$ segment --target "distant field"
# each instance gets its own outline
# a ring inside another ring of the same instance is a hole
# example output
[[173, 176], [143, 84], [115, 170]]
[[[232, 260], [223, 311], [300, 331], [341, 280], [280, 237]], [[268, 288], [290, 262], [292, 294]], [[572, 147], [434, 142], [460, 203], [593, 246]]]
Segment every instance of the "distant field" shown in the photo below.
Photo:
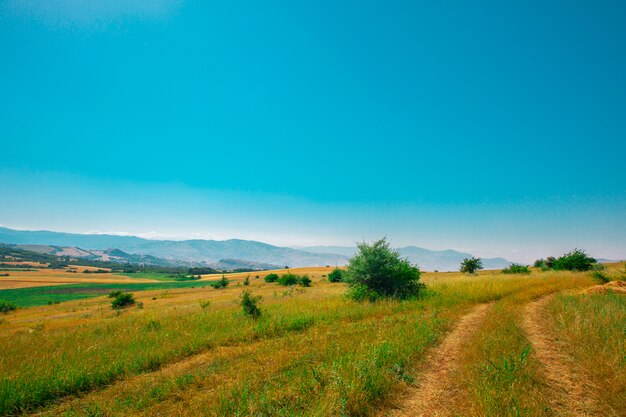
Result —
[[116, 273], [112, 276], [121, 276], [138, 279], [147, 279], [159, 281], [172, 281], [176, 280], [173, 274], [169, 273], [149, 272], [137, 272], [133, 273]]
[[[207, 287], [219, 274], [188, 282], [137, 282], [128, 277], [126, 283], [66, 285], [0, 291], [0, 300], [12, 293], [11, 299], [38, 306], [0, 315], [0, 415], [23, 414], [89, 416], [97, 415], [278, 416], [400, 416], [430, 412], [453, 416], [557, 416], [564, 415], [619, 416], [626, 414], [626, 376], [624, 320], [626, 316], [624, 296], [610, 291], [587, 294], [584, 290], [599, 283], [588, 273], [533, 271], [530, 275], [514, 276], [488, 271], [471, 276], [454, 273], [424, 273], [423, 280], [429, 287], [422, 299], [357, 303], [345, 297], [345, 283], [330, 283], [323, 277], [333, 268], [304, 268], [291, 271], [311, 275], [314, 286], [288, 288], [262, 280], [268, 272], [227, 275], [231, 282], [225, 290]], [[261, 296], [262, 317], [256, 321], [244, 316], [236, 302], [245, 288]], [[142, 306], [114, 312], [105, 293], [114, 289], [132, 291]], [[615, 264], [605, 274], [612, 279], [625, 279], [624, 264]], [[44, 306], [52, 296], [67, 297], [65, 303]], [[251, 285], [241, 284], [247, 276]]]

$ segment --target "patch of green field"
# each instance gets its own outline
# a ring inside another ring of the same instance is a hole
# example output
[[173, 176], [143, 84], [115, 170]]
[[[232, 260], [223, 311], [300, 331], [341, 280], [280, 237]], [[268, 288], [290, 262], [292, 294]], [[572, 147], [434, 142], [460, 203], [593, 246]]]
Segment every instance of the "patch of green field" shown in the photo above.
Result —
[[123, 276], [140, 279], [151, 279], [159, 281], [179, 281], [183, 280], [179, 278], [174, 274], [170, 273], [152, 272], [133, 272], [131, 273], [118, 273], [113, 275]]
[[166, 281], [168, 282], [140, 283], [100, 284], [92, 283], [23, 288], [15, 289], [0, 290], [0, 300], [7, 301], [12, 303], [20, 307], [30, 307], [87, 298], [102, 296], [107, 294], [114, 290], [119, 290], [127, 292], [132, 292], [150, 290], [182, 288], [201, 287], [211, 286], [214, 281]]

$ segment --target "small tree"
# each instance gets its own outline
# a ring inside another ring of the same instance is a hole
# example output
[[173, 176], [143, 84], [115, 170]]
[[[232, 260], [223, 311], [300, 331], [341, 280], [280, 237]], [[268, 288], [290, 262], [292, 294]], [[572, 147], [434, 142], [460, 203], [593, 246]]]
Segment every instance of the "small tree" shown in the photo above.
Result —
[[312, 281], [307, 274], [306, 274], [299, 277], [299, 285], [301, 285], [303, 287], [310, 287], [312, 282]]
[[502, 273], [507, 274], [530, 274], [531, 272], [528, 267], [528, 266], [512, 263], [512, 264], [502, 270]]
[[594, 258], [587, 256], [584, 250], [574, 249], [574, 250], [559, 257], [553, 262], [552, 269], [557, 270], [584, 271], [590, 270], [597, 261]]
[[229, 282], [225, 275], [222, 275], [221, 279], [216, 282], [215, 281], [214, 288], [218, 289], [227, 287], [229, 284]]
[[280, 285], [286, 286], [290, 286], [298, 284], [300, 280], [299, 276], [290, 272], [286, 272], [288, 273], [282, 274], [279, 279], [278, 277], [277, 283]]
[[265, 276], [264, 280], [268, 283], [272, 283], [277, 281], [279, 277], [276, 273], [271, 273], [266, 276]]
[[260, 296], [253, 296], [248, 290], [244, 290], [240, 297], [240, 304], [243, 310], [244, 314], [253, 318], [256, 319], [261, 316], [261, 311], [258, 304], [262, 297]]
[[243, 282], [244, 287], [245, 286], [248, 286], [250, 282], [249, 277], [251, 276], [247, 275]]
[[8, 313], [17, 309], [17, 307], [15, 304], [5, 301], [0, 301], [0, 313], [4, 314], [8, 314]]
[[335, 269], [328, 274], [328, 278], [329, 282], [339, 282], [343, 281], [343, 272], [340, 268], [336, 267]]
[[475, 256], [471, 258], [467, 258], [463, 259], [460, 267], [460, 271], [464, 273], [474, 274], [478, 270], [482, 270], [483, 268], [482, 261], [480, 257], [476, 258]]
[[349, 286], [349, 294], [353, 299], [373, 301], [381, 297], [407, 298], [418, 295], [423, 285], [418, 282], [421, 274], [418, 268], [411, 265], [407, 259], [402, 259], [397, 251], [390, 249], [389, 243], [384, 238], [369, 245], [365, 242], [357, 244], [359, 252], [350, 259], [345, 275], [345, 279]]
[[132, 293], [120, 292], [111, 302], [113, 309], [122, 309], [130, 306], [136, 304], [136, 302]]

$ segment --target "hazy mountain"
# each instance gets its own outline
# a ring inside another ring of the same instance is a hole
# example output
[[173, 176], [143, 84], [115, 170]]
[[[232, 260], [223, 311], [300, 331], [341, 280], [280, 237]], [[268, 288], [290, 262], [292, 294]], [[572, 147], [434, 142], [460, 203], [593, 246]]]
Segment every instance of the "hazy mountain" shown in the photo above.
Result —
[[[78, 234], [43, 231], [22, 231], [5, 228], [0, 228], [0, 242], [27, 245], [31, 248], [40, 246], [40, 250], [50, 250], [57, 254], [86, 257], [92, 259], [110, 260], [158, 265], [168, 261], [172, 265], [191, 265], [195, 263], [225, 266], [217, 269], [258, 268], [270, 268], [286, 266], [345, 265], [348, 258], [355, 253], [356, 247], [330, 246], [318, 246], [294, 248], [274, 246], [260, 242], [235, 239], [222, 241], [210, 240], [187, 240], [181, 241], [159, 240], [148, 240], [137, 237], [93, 234]], [[452, 250], [436, 251], [410, 246], [398, 249], [402, 255], [424, 270], [456, 271], [462, 259], [473, 255]], [[502, 258], [483, 258], [483, 264], [486, 269], [499, 269], [508, 266], [510, 262]]]
[[179, 266], [189, 267], [194, 266], [207, 266], [203, 263], [159, 258], [154, 256], [141, 254], [130, 254], [118, 249], [106, 249], [102, 250], [96, 249], [87, 250], [76, 247], [33, 244], [16, 244], [11, 246], [23, 250], [33, 252], [62, 257], [69, 257], [75, 259], [85, 259], [95, 261], [114, 262], [124, 264], [146, 265], [174, 267]]
[[596, 261], [599, 263], [603, 263], [601, 264], [608, 263], [612, 263], [621, 262], [621, 260], [614, 260], [602, 258], [596, 258]]
[[281, 269], [283, 266], [269, 264], [250, 261], [235, 259], [223, 259], [215, 263], [208, 264], [208, 267], [218, 270], [225, 271], [229, 271], [241, 269], [264, 270]]
[[5, 228], [0, 228], [0, 242], [16, 244], [41, 245], [80, 248], [85, 251], [118, 249], [129, 254], [146, 255], [164, 259], [191, 262], [217, 263], [221, 260], [230, 259], [242, 260], [265, 264], [296, 267], [305, 266], [345, 264], [346, 256], [338, 254], [327, 254], [315, 253], [284, 247], [279, 247], [259, 242], [235, 239], [222, 241], [208, 240], [188, 240], [180, 241], [158, 240], [149, 240], [131, 236], [119, 236], [102, 234], [78, 234], [44, 231], [22, 231]]
[[[472, 257], [473, 255], [453, 250], [436, 251], [412, 246], [397, 248], [401, 255], [406, 258], [412, 263], [418, 265], [422, 270], [429, 271], [437, 270], [440, 271], [456, 271], [464, 258]], [[311, 252], [320, 253], [326, 253], [331, 252], [341, 254], [349, 258], [356, 253], [356, 247], [330, 246], [312, 246], [310, 247], [299, 247], [299, 249]], [[510, 265], [510, 262], [502, 258], [483, 258], [483, 266], [487, 269], [501, 269]]]

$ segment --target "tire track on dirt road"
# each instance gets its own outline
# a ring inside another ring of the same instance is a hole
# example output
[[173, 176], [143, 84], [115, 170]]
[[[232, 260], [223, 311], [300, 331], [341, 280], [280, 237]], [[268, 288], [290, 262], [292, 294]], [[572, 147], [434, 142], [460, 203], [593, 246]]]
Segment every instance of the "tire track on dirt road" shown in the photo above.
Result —
[[552, 334], [545, 310], [546, 305], [555, 295], [549, 295], [527, 304], [524, 309], [521, 325], [533, 347], [535, 355], [542, 366], [546, 381], [554, 394], [551, 398], [553, 410], [560, 416], [597, 416], [604, 415], [598, 412], [597, 402], [593, 395], [593, 387], [590, 387], [584, 376], [577, 373], [575, 369], [574, 362], [561, 348], [560, 344]]
[[435, 348], [426, 360], [427, 369], [420, 377], [415, 387], [409, 390], [406, 397], [402, 402], [398, 410], [391, 414], [396, 417], [436, 417], [448, 415], [449, 411], [457, 396], [449, 376], [458, 366], [458, 358], [470, 337], [486, 316], [490, 304], [482, 304], [475, 307], [468, 313], [461, 318], [439, 346]]

